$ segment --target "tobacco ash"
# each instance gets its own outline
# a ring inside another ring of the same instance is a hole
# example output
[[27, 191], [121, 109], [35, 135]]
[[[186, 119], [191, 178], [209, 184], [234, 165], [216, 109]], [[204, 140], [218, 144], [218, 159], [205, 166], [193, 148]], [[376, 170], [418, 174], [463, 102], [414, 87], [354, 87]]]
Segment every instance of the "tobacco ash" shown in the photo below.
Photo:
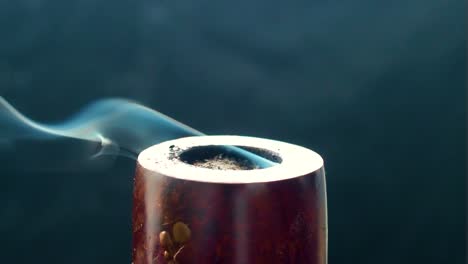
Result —
[[192, 165], [199, 167], [217, 170], [248, 170], [255, 169], [258, 167], [252, 165], [245, 161], [240, 161], [236, 159], [228, 157], [222, 154], [220, 154], [211, 158], [198, 161], [195, 161]]
[[180, 154], [181, 150], [180, 148], [174, 145], [171, 145], [169, 148], [170, 152], [169, 150], [169, 157], [168, 155], [169, 160], [174, 160], [172, 159], [178, 158], [179, 154]]

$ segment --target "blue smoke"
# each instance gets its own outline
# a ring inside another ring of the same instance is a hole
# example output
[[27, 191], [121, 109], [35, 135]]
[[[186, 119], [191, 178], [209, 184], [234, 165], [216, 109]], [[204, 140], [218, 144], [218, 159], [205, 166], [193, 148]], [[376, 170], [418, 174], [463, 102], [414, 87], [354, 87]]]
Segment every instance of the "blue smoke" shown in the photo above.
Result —
[[[18, 111], [0, 95], [0, 144], [7, 145], [19, 140], [29, 140], [58, 139], [69, 138], [93, 142], [100, 146], [98, 150], [92, 157], [104, 155], [121, 155], [136, 159], [137, 155], [147, 147], [165, 141], [182, 137], [203, 135], [204, 134], [163, 114], [132, 101], [121, 99], [109, 99], [101, 100], [91, 104], [69, 119], [59, 124], [43, 124], [30, 119]], [[275, 163], [247, 151], [230, 146], [228, 150], [234, 150], [261, 167], [268, 167]]]

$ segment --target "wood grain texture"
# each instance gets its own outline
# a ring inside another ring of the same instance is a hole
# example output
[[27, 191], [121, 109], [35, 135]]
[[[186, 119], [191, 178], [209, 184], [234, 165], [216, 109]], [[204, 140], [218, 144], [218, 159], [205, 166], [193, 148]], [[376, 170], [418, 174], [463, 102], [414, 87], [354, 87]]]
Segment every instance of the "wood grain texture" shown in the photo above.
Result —
[[[163, 263], [195, 264], [214, 263], [259, 264], [294, 263], [327, 264], [327, 231], [325, 177], [323, 168], [298, 177], [279, 181], [242, 184], [228, 184], [190, 181], [166, 176], [154, 171], [149, 171], [138, 164], [136, 170], [134, 187], [133, 228], [133, 264]], [[173, 230], [177, 222], [177, 227], [187, 227], [188, 229]], [[161, 235], [167, 236], [161, 241]], [[219, 171], [221, 178], [224, 171]], [[168, 237], [172, 242], [167, 242]]]

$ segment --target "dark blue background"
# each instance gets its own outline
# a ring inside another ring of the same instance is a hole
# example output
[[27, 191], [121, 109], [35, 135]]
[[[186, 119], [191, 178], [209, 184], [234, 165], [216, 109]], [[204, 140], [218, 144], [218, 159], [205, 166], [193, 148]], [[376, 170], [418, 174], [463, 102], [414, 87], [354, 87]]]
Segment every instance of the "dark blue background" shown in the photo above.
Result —
[[[203, 0], [197, 1], [175, 0], [146, 1], [114, 0], [17, 0], [0, 2], [0, 94], [29, 116], [42, 121], [61, 121], [87, 103], [102, 98], [118, 96], [137, 100], [208, 134], [239, 134], [277, 139], [310, 147], [324, 156], [327, 171], [329, 212], [329, 263], [403, 264], [408, 263], [464, 263], [465, 239], [465, 149], [466, 1], [406, 0], [383, 1], [300, 1], [252, 0], [226, 1]], [[3, 151], [0, 161], [0, 255], [2, 263], [130, 263], [131, 245], [130, 221], [133, 161], [121, 157], [105, 168], [89, 168], [87, 164], [66, 164], [54, 169], [33, 165], [36, 156], [60, 155], [64, 150], [58, 142], [52, 147], [45, 144], [27, 158], [20, 158], [21, 151]]]

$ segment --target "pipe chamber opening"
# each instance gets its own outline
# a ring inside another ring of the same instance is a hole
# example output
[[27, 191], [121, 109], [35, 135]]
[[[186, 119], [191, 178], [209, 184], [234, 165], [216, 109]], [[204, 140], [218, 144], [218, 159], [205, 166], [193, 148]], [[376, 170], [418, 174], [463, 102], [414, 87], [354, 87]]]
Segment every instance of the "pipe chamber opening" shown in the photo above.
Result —
[[249, 147], [233, 146], [227, 146], [210, 145], [206, 146], [200, 146], [187, 149], [179, 154], [179, 159], [188, 164], [198, 167], [217, 170], [245, 170], [262, 169], [257, 163], [255, 158], [249, 158], [242, 154], [246, 152], [267, 160], [271, 162], [274, 166], [282, 162], [282, 160], [277, 153], [263, 149]]

